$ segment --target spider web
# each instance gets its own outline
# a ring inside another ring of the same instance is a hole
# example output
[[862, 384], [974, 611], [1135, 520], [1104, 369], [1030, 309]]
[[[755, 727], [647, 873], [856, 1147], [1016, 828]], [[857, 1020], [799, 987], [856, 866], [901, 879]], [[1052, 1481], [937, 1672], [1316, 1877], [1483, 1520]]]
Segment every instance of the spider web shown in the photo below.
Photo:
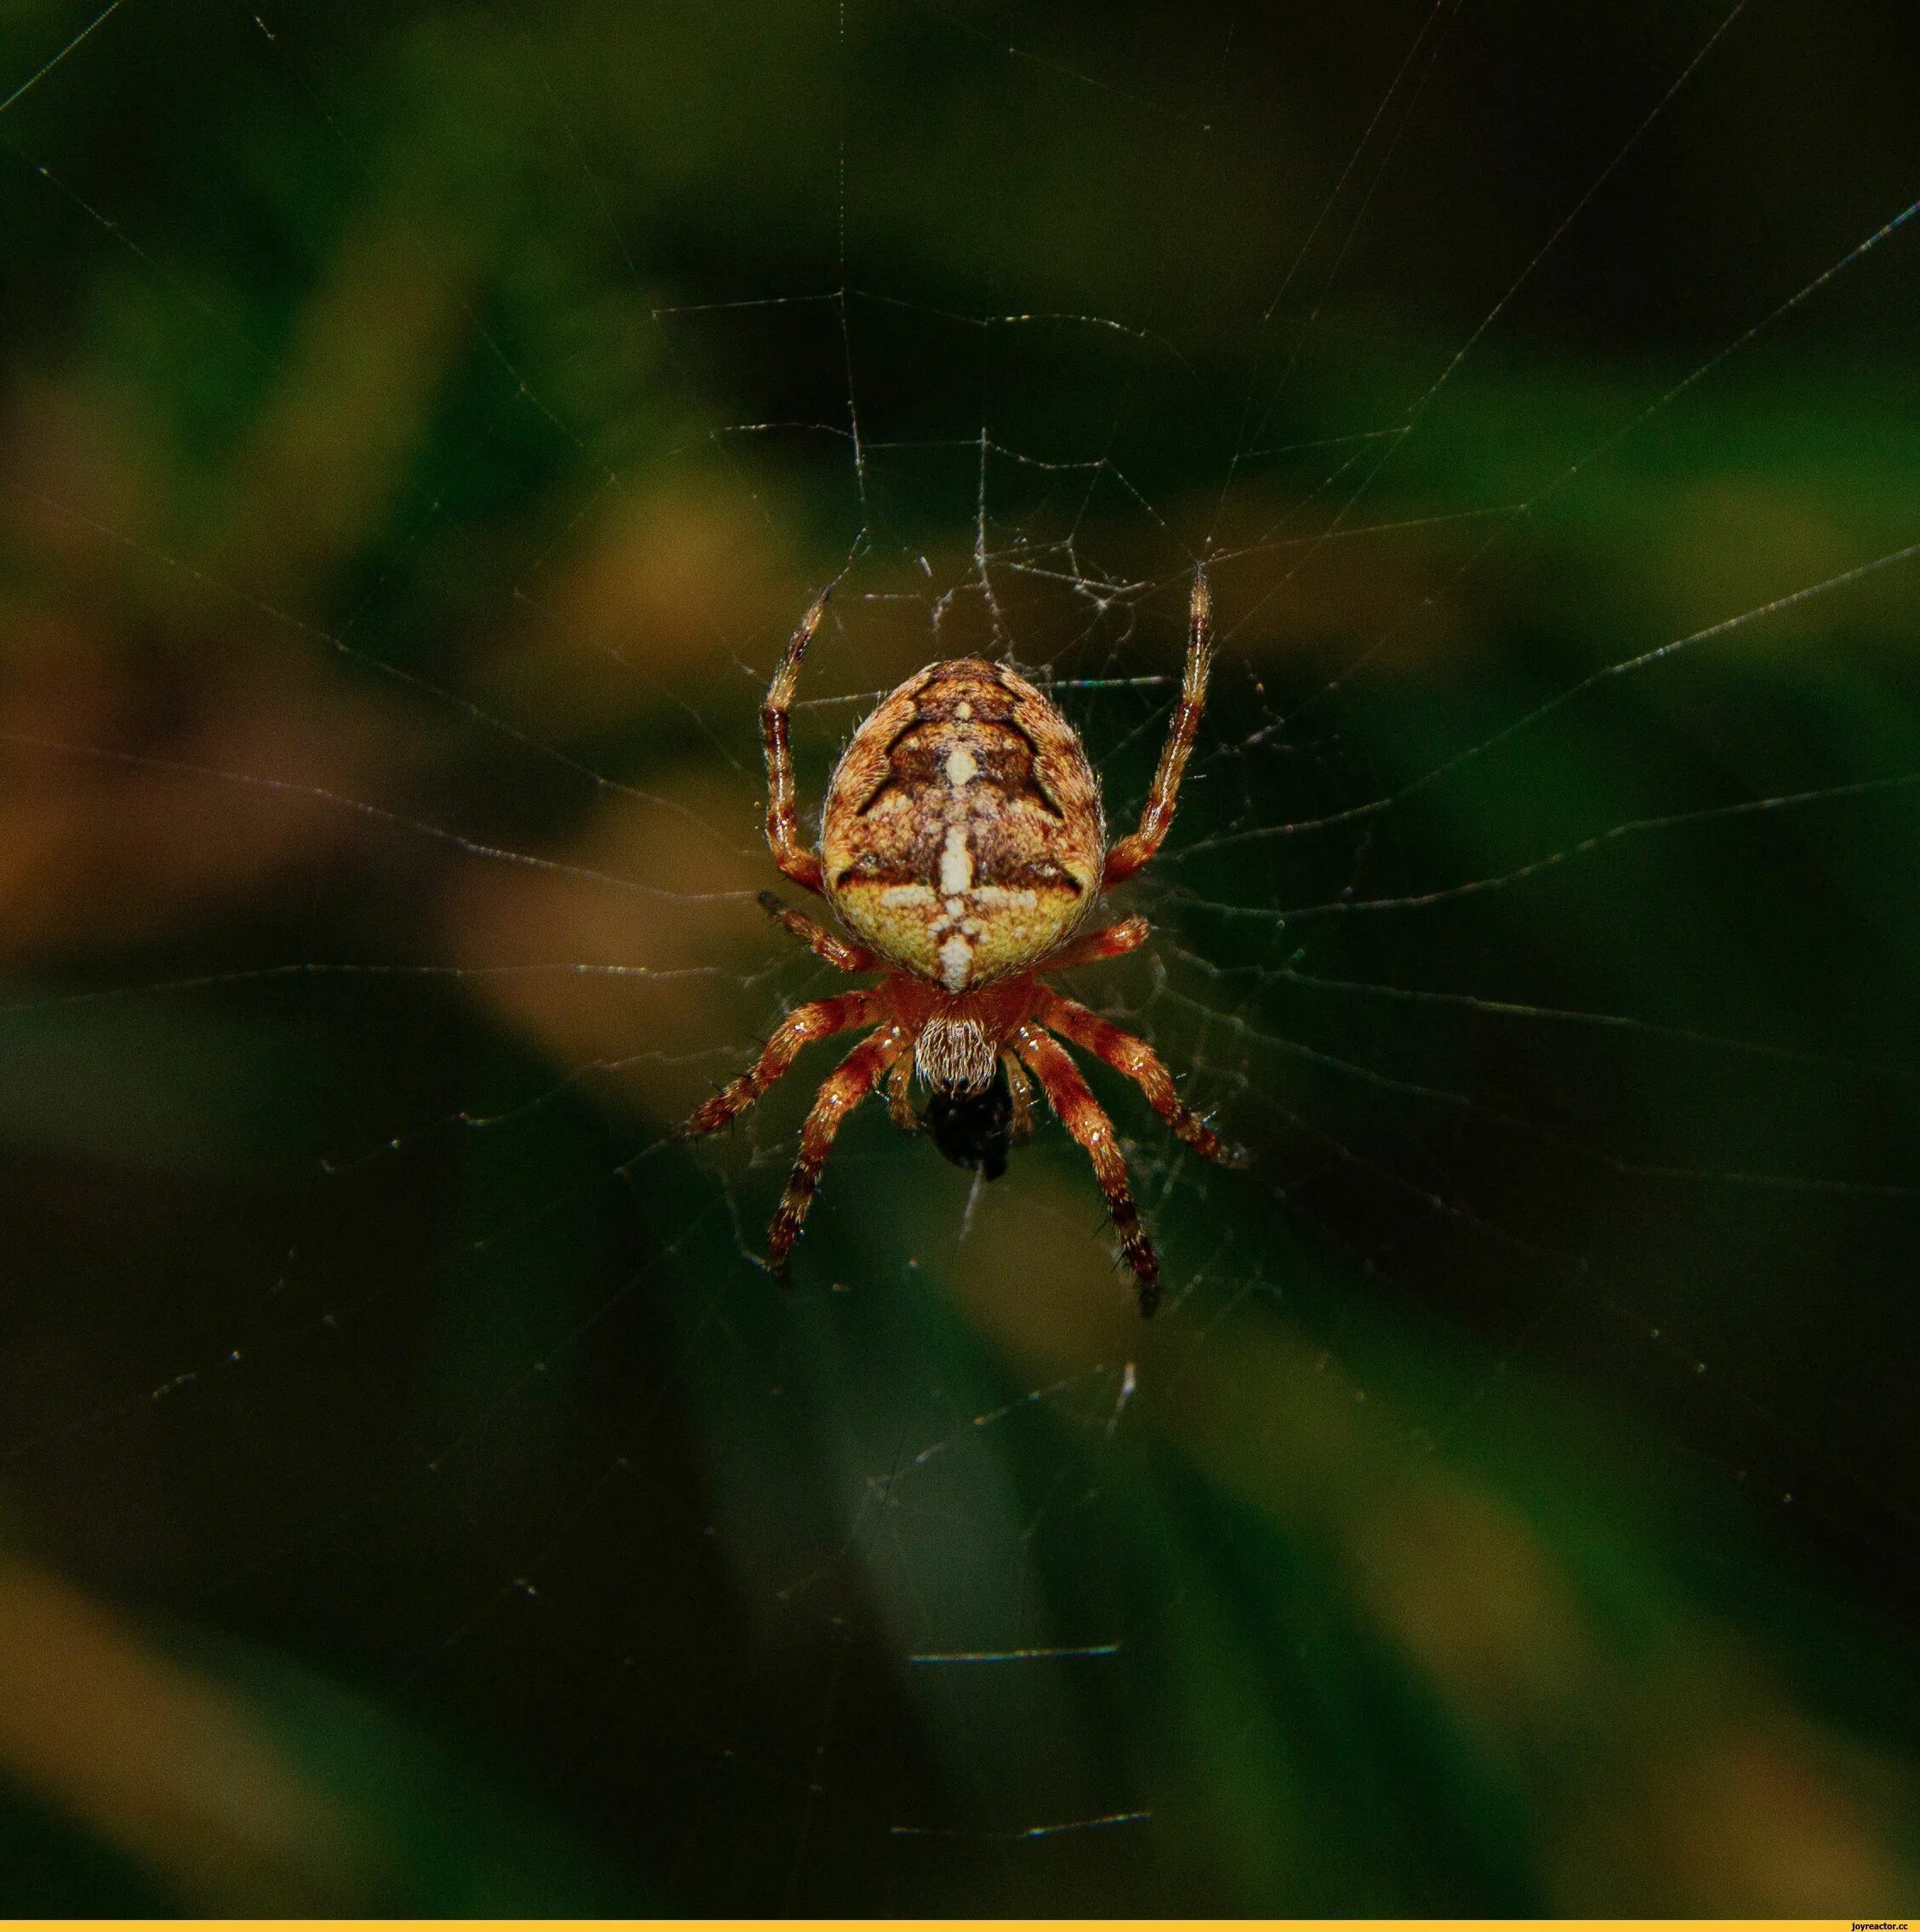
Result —
[[[68, 1579], [199, 1688], [181, 1735], [233, 1724], [296, 1781], [279, 1821], [222, 1818], [209, 1861], [185, 1864], [26, 1724], [6, 1766], [26, 1798], [194, 1906], [754, 1912], [1887, 1912], [1911, 1898], [1916, 1513], [1908, 1302], [1917, 1222], [1911, 859], [1920, 731], [1903, 643], [1920, 566], [1911, 430], [1919, 156], [1899, 143], [1911, 31], [1785, 1], [1561, 14], [1421, 0], [1304, 20], [1219, 11], [875, 5], [711, 10], [150, 7], [17, 7], [0, 80], [9, 233], [3, 947], [9, 1267], [0, 1334], [0, 1482], [24, 1574]], [[1175, 695], [1188, 573], [1206, 560], [1219, 634], [1214, 689], [1169, 846], [1117, 903], [1154, 922], [1142, 953], [1073, 975], [1072, 991], [1150, 1040], [1253, 1164], [1209, 1171], [1099, 1069], [1169, 1289], [1142, 1327], [1085, 1163], [1052, 1122], [986, 1188], [865, 1108], [840, 1137], [785, 1292], [755, 1264], [823, 1053], [711, 1146], [672, 1131], [795, 1004], [845, 984], [764, 920], [757, 703], [792, 623], [837, 578], [795, 716], [803, 801], [877, 696], [932, 658], [986, 651], [1040, 678], [1084, 734], [1118, 827], [1139, 809]], [[457, 1765], [401, 1790], [376, 1764]], [[54, 1861], [48, 1898], [98, 1900]]]

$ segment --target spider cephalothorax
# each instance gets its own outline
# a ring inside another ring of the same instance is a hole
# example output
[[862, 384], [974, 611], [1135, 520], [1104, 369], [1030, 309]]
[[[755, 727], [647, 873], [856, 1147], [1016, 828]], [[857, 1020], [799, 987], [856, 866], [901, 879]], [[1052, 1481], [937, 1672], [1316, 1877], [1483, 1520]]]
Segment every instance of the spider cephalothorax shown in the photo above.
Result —
[[860, 1027], [874, 1029], [823, 1084], [802, 1131], [800, 1155], [770, 1232], [770, 1266], [783, 1271], [844, 1113], [885, 1080], [896, 1124], [916, 1126], [909, 1090], [915, 1072], [932, 1094], [928, 1117], [942, 1153], [992, 1177], [1003, 1170], [1007, 1146], [1029, 1132], [1034, 1082], [1091, 1159], [1146, 1314], [1158, 1304], [1159, 1259], [1140, 1222], [1112, 1126], [1054, 1034], [1076, 1043], [1134, 1080], [1181, 1139], [1212, 1160], [1234, 1155], [1177, 1097], [1167, 1069], [1147, 1044], [1041, 983], [1036, 976], [1128, 952], [1148, 936], [1143, 918], [1086, 931], [1101, 891], [1145, 866], [1163, 841], [1202, 712], [1211, 654], [1207, 578], [1195, 570], [1182, 695], [1138, 829], [1108, 849], [1097, 782], [1074, 730], [1043, 693], [1009, 668], [971, 657], [929, 665], [884, 698], [855, 732], [830, 781], [818, 854], [801, 843], [795, 806], [788, 721], [801, 658], [823, 614], [824, 597], [810, 608], [788, 646], [761, 711], [769, 781], [766, 837], [781, 871], [826, 899], [857, 940], [849, 942], [763, 893], [766, 908], [829, 963], [849, 973], [884, 972], [879, 985], [796, 1008], [749, 1070], [694, 1113], [686, 1131], [709, 1133], [753, 1104], [811, 1040]]

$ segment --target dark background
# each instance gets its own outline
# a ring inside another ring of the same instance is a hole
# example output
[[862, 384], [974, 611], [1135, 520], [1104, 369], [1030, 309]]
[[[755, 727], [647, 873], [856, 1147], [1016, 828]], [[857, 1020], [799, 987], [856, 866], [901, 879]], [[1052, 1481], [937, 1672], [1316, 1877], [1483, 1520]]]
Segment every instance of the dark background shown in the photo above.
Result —
[[[1920, 698], [1912, 664], [1920, 221], [1912, 97], [1920, 26], [1883, 9], [1368, 4], [1348, 8], [156, 6], [15, 5], [0, 35], [0, 1904], [11, 1911], [1911, 1914], [1915, 1902], [1915, 1331]], [[1172, 842], [1137, 889], [1157, 939], [1074, 989], [1154, 1040], [1254, 1165], [1199, 1172], [1128, 1091], [1102, 1078], [1168, 1269], [1168, 1306], [1142, 1329], [1080, 1159], [1053, 1123], [984, 1195], [869, 1108], [844, 1132], [786, 1293], [752, 1265], [820, 1064], [812, 1057], [731, 1140], [689, 1150], [670, 1129], [829, 973], [765, 925], [755, 705], [785, 632], [855, 547], [798, 719], [805, 798], [873, 696], [933, 656], [988, 648], [1055, 679], [1125, 822], [1164, 732], [1188, 568], [1211, 558], [1222, 658]]]

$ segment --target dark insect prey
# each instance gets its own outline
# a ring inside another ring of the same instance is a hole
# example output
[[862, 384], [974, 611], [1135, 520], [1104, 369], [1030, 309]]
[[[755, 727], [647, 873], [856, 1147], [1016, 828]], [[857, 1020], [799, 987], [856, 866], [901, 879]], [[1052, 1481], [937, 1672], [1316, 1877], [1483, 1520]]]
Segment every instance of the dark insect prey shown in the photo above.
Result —
[[935, 1145], [945, 1158], [960, 1167], [978, 1171], [989, 1181], [998, 1178], [1006, 1170], [1013, 1136], [1014, 1105], [1006, 1075], [1003, 1069], [985, 1089], [971, 1094], [934, 1091], [930, 1096], [924, 1119]]

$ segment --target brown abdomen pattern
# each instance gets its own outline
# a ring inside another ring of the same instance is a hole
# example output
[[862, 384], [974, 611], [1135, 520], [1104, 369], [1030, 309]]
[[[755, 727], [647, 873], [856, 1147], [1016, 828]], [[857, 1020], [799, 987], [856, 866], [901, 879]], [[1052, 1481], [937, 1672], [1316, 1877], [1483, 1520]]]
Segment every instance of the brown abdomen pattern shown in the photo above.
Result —
[[847, 927], [892, 962], [955, 994], [1029, 967], [1063, 943], [1090, 910], [1101, 875], [1105, 841], [1097, 784], [1073, 728], [1035, 687], [1007, 669], [976, 658], [937, 663], [909, 679], [875, 708], [847, 748], [830, 784], [821, 831], [825, 891]]

